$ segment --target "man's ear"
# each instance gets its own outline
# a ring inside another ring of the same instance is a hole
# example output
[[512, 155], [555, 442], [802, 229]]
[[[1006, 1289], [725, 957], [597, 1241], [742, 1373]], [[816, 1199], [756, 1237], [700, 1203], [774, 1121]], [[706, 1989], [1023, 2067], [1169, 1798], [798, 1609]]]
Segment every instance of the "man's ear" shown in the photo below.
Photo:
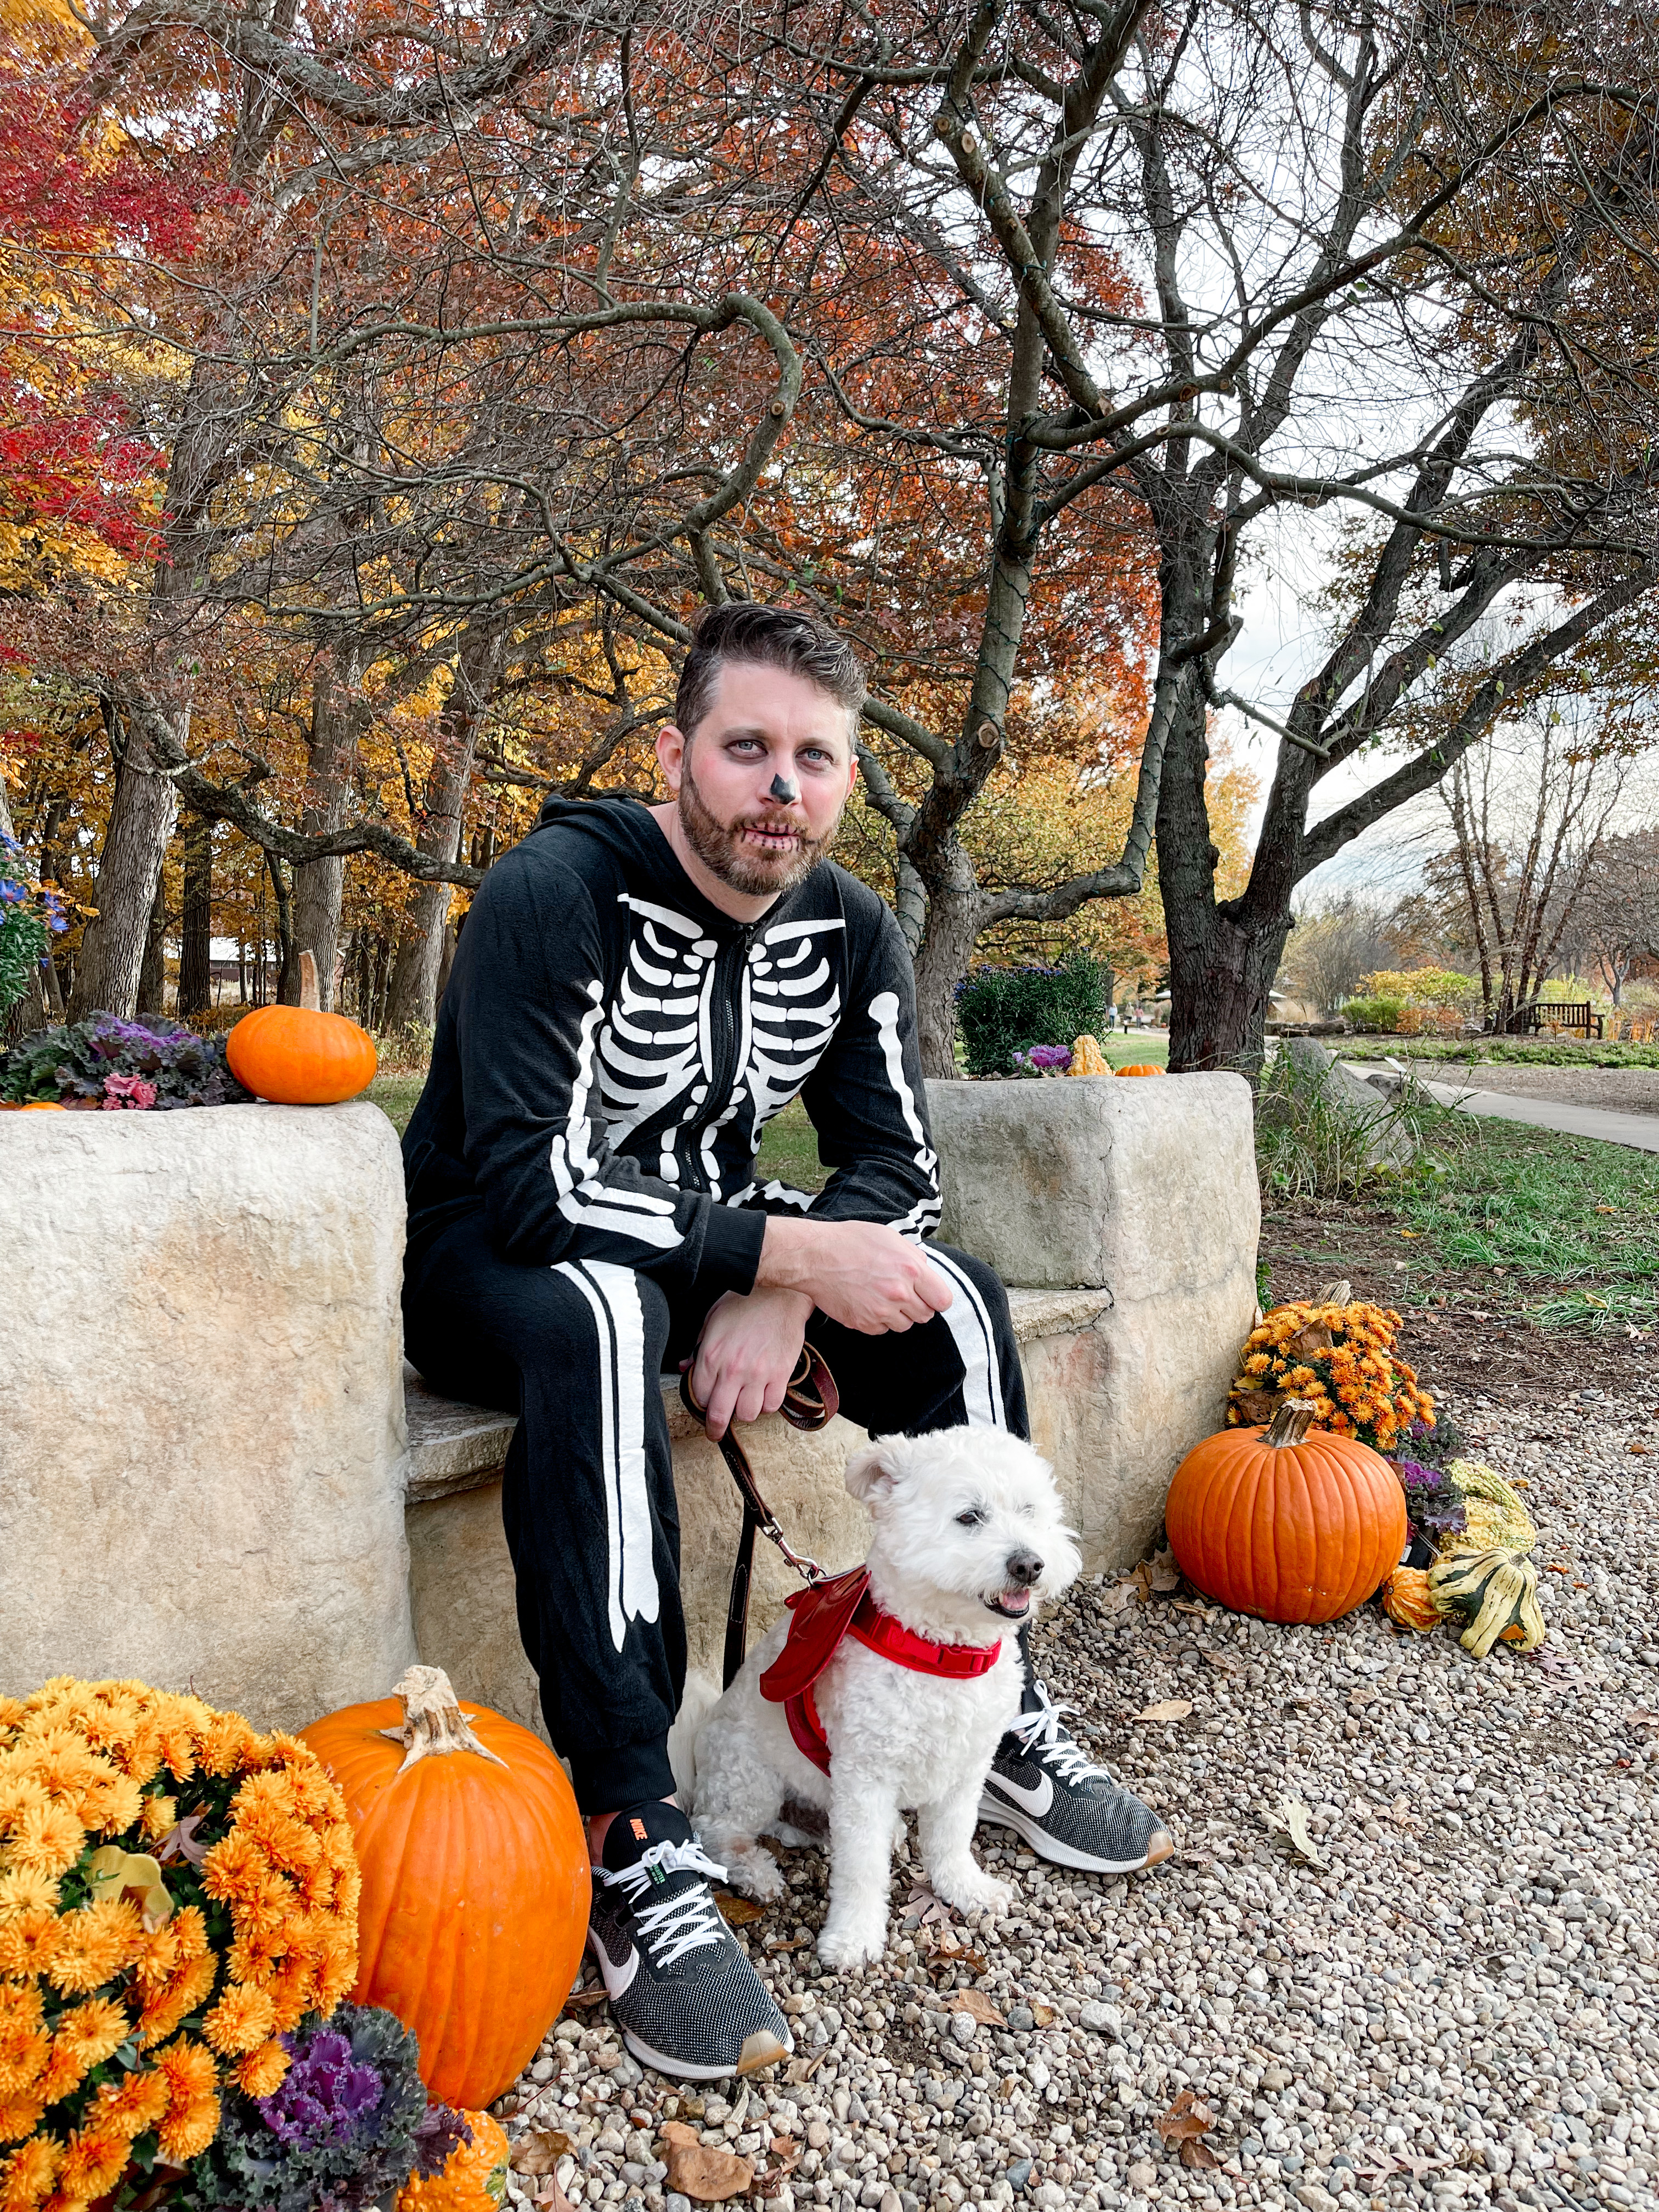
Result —
[[675, 724], [665, 723], [659, 726], [655, 744], [656, 755], [671, 792], [677, 795], [680, 787], [684, 757], [689, 746], [689, 740]]
[[878, 1440], [855, 1452], [849, 1460], [845, 1473], [846, 1487], [853, 1498], [872, 1510], [890, 1494], [899, 1478], [900, 1470], [895, 1463], [896, 1448], [904, 1441], [900, 1437]]

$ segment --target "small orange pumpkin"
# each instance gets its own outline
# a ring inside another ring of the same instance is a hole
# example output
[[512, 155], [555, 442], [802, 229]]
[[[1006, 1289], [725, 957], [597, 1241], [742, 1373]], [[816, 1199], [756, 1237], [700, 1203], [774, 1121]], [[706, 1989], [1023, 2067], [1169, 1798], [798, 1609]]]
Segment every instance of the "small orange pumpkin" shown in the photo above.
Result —
[[417, 1666], [408, 1670], [392, 1698], [347, 1708], [312, 1723], [301, 1734], [343, 1790], [364, 1883], [358, 1911], [359, 1971], [354, 2001], [390, 2009], [417, 2037], [422, 2078], [432, 2095], [459, 2108], [477, 2109], [498, 2098], [527, 2063], [574, 1984], [586, 1937], [591, 1878], [584, 1832], [569, 1783], [554, 1753], [526, 1729], [484, 1708], [465, 1713], [441, 1669]]
[[1319, 1623], [1341, 1617], [1370, 1598], [1397, 1564], [1407, 1534], [1402, 1486], [1385, 1460], [1356, 1439], [1310, 1428], [1316, 1408], [1306, 1399], [1284, 1400], [1268, 1427], [1226, 1429], [1196, 1446], [1178, 1468], [1166, 1504], [1166, 1530], [1176, 1563], [1200, 1590], [1234, 1610], [1283, 1624]]
[[509, 2157], [509, 2142], [499, 2123], [486, 2111], [464, 2111], [460, 2116], [471, 2131], [471, 2141], [459, 2143], [440, 2173], [428, 2179], [413, 2173], [397, 2199], [397, 2212], [495, 2212], [503, 2201]]
[[245, 1016], [227, 1035], [226, 1056], [233, 1073], [246, 1088], [267, 1101], [291, 1104], [337, 1103], [359, 1094], [374, 1077], [377, 1063], [376, 1047], [368, 1034], [345, 1017], [321, 1012], [315, 957], [308, 950], [300, 955], [301, 1005], [266, 1006]]
[[18, 1103], [0, 1102], [0, 1110], [30, 1111], [51, 1111], [65, 1110], [61, 1102], [42, 1101], [28, 1101]]
[[1162, 1076], [1167, 1073], [1165, 1068], [1157, 1064], [1126, 1064], [1117, 1070], [1118, 1075], [1123, 1077], [1142, 1077]]

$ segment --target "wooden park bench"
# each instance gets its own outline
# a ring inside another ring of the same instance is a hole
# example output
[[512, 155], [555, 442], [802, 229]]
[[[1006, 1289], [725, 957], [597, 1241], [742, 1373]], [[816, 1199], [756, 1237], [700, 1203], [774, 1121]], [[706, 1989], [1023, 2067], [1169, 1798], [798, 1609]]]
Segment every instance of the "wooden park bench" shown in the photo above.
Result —
[[1527, 1033], [1535, 1035], [1544, 1030], [1582, 1031], [1588, 1041], [1593, 1028], [1595, 1039], [1601, 1042], [1604, 1033], [1604, 1018], [1594, 1011], [1589, 1002], [1537, 1002], [1526, 1010]]

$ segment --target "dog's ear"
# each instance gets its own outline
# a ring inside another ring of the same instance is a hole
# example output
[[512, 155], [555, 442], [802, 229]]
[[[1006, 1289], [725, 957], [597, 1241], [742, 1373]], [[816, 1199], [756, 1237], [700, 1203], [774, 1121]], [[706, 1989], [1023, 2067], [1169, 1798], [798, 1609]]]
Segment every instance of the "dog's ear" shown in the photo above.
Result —
[[845, 1485], [852, 1497], [870, 1509], [890, 1494], [897, 1479], [897, 1469], [893, 1463], [892, 1448], [901, 1439], [890, 1438], [876, 1440], [851, 1455], [845, 1471]]

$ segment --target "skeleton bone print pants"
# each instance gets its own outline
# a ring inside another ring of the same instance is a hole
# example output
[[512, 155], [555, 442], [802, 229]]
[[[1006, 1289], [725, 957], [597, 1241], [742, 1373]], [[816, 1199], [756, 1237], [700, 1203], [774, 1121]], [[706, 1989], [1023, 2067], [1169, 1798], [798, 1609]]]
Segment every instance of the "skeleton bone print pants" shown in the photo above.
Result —
[[[494, 1253], [480, 1214], [449, 1224], [410, 1266], [404, 1301], [408, 1357], [439, 1394], [519, 1413], [503, 1476], [503, 1517], [514, 1571], [518, 1622], [553, 1744], [568, 1760], [583, 1812], [611, 1811], [673, 1792], [665, 1739], [684, 1684], [687, 1643], [678, 1587], [678, 1522], [661, 1376], [693, 1350], [708, 1300], [672, 1301], [653, 1279], [614, 1264], [576, 1260], [544, 1269], [507, 1263]], [[836, 1376], [844, 1415], [874, 1435], [971, 1424], [1029, 1436], [1024, 1383], [1004, 1290], [988, 1267], [936, 1243], [928, 1252], [957, 1291], [951, 1308], [926, 1325], [886, 1337], [857, 1334], [814, 1313], [807, 1332]]]

